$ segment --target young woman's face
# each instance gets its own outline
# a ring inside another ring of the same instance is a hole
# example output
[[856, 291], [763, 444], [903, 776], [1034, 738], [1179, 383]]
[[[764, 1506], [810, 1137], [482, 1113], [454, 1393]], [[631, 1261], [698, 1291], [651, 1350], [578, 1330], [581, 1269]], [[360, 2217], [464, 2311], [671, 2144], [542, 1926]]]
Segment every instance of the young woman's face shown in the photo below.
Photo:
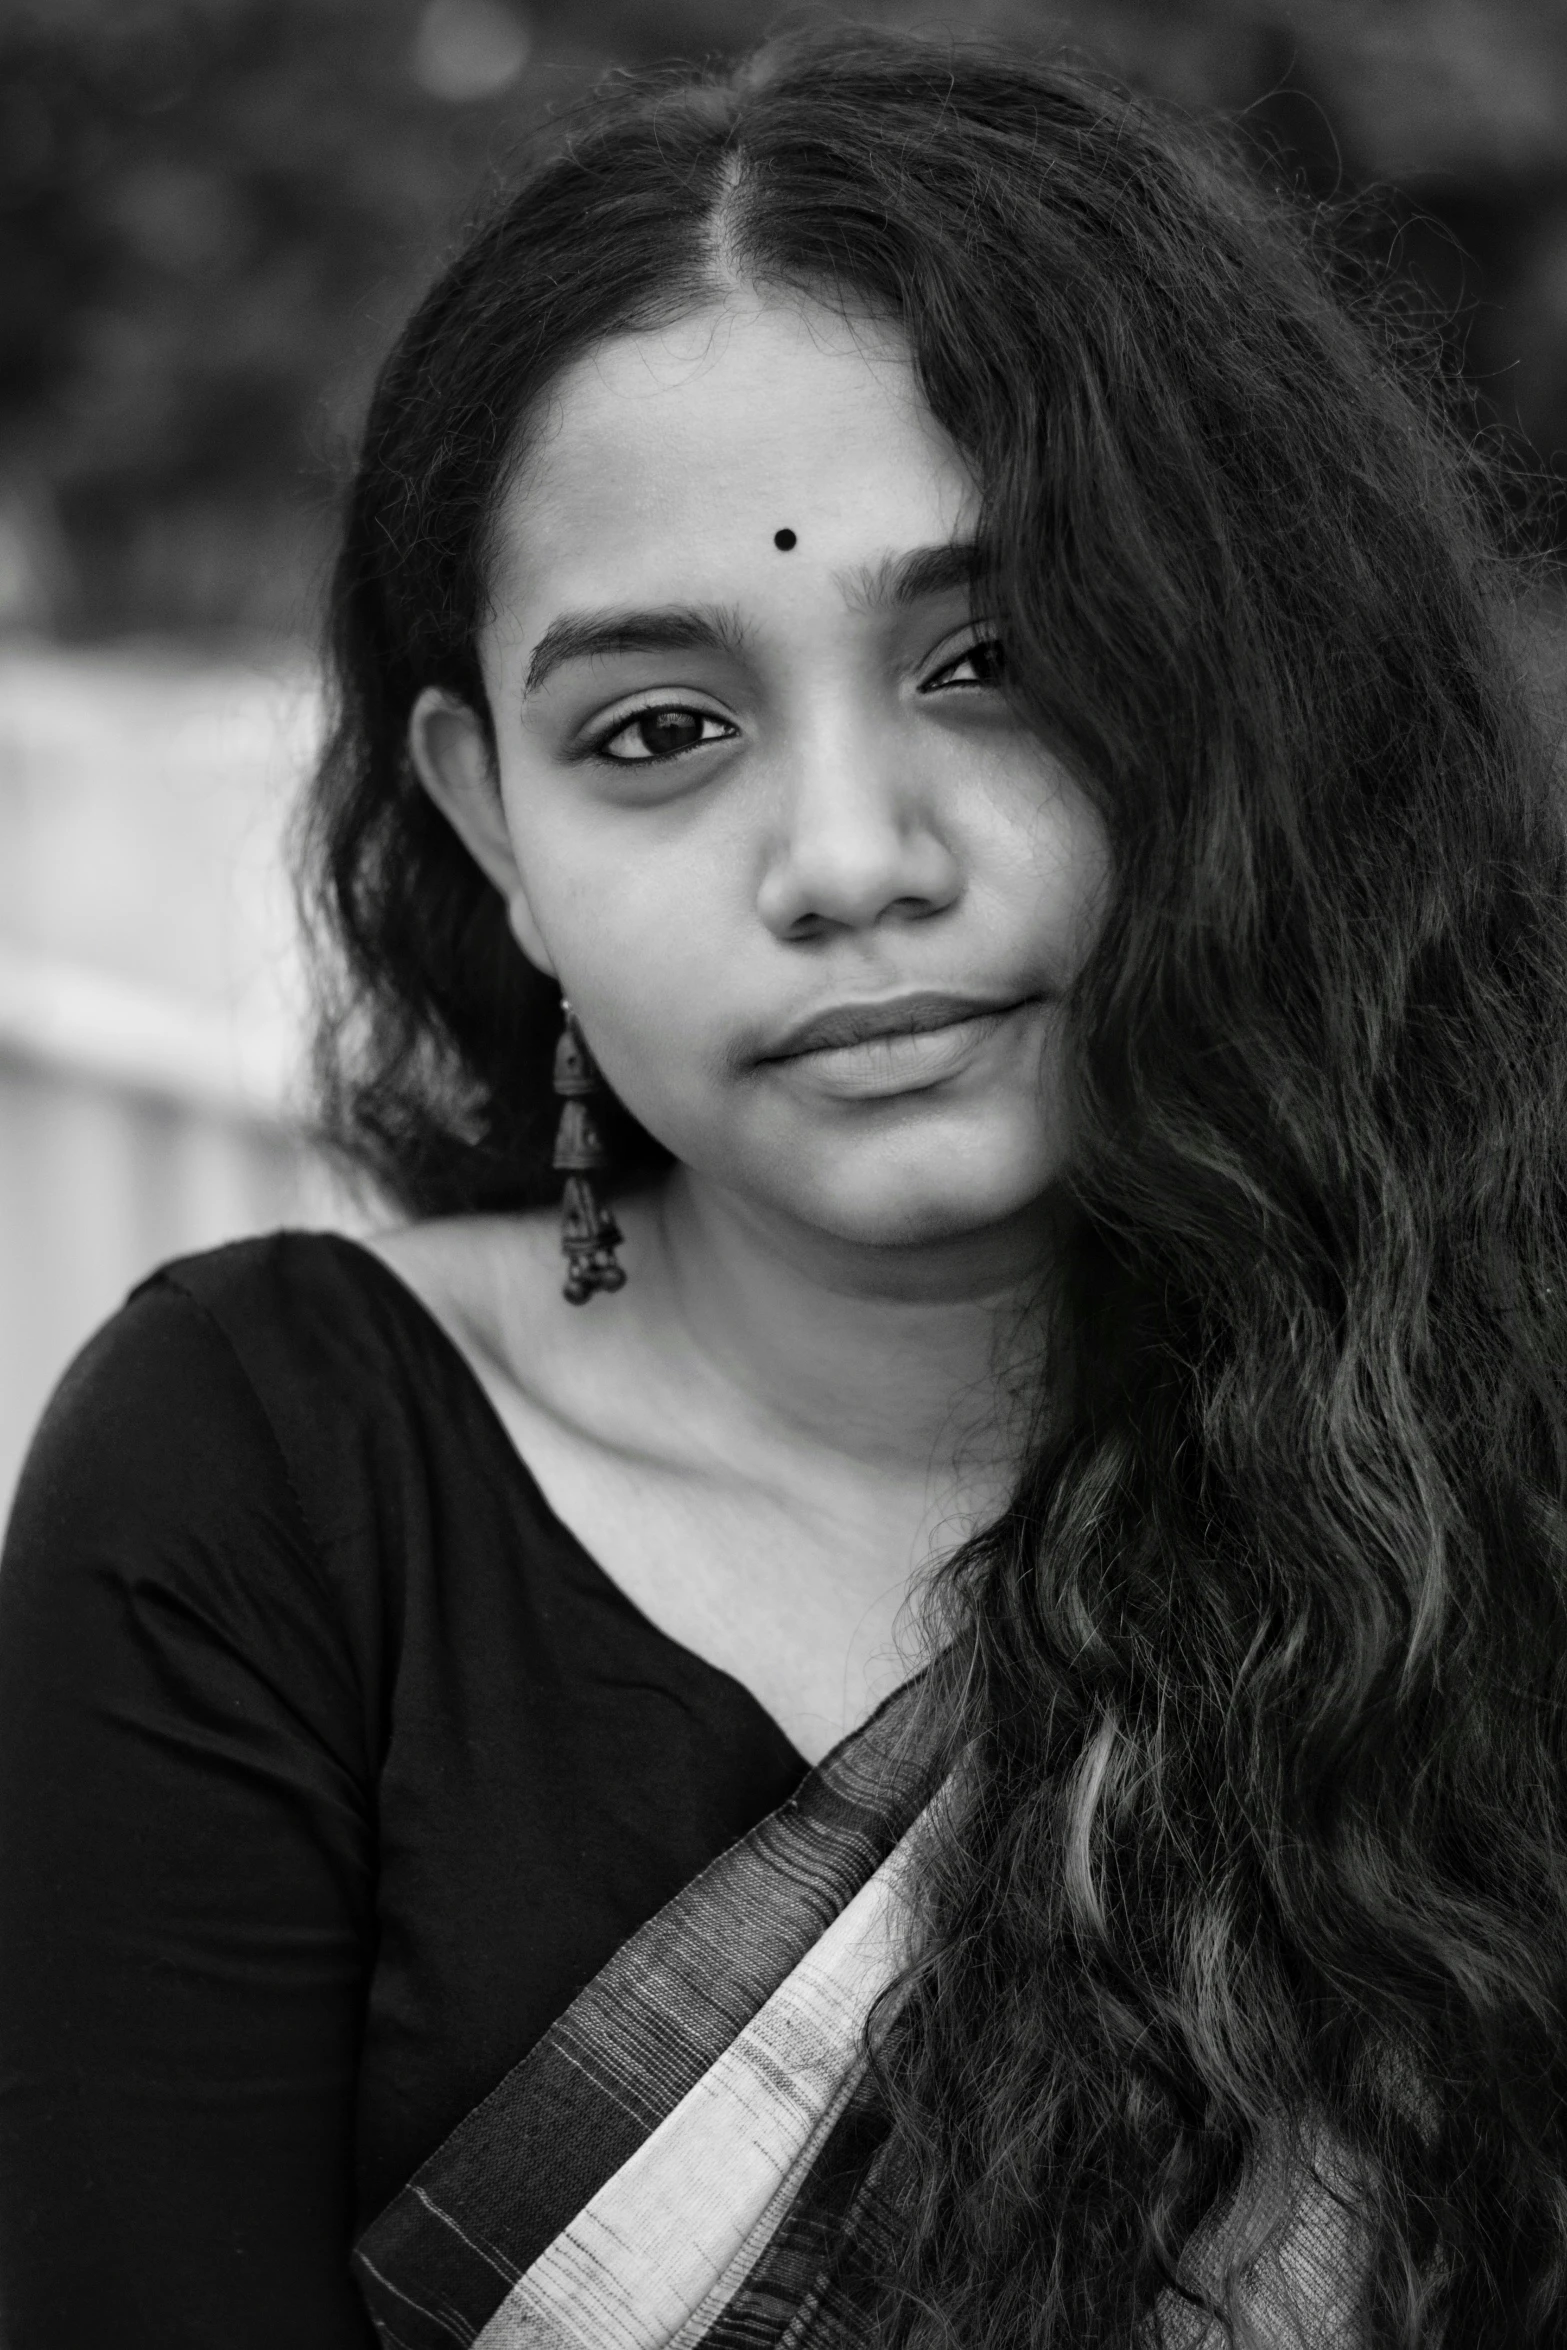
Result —
[[1091, 943], [1105, 883], [1105, 834], [1084, 792], [1012, 715], [995, 684], [999, 656], [964, 560], [979, 508], [973, 477], [922, 405], [898, 336], [800, 301], [752, 296], [676, 325], [607, 342], [561, 378], [499, 524], [495, 611], [480, 648], [497, 741], [499, 804], [474, 724], [439, 695], [426, 695], [413, 726], [419, 768], [505, 895], [522, 948], [562, 982], [605, 1077], [637, 1117], [699, 1176], [839, 1239], [886, 1245], [950, 1239], [1028, 1213], [1052, 1184], [1070, 1147], [1059, 1084], [1061, 1000]]

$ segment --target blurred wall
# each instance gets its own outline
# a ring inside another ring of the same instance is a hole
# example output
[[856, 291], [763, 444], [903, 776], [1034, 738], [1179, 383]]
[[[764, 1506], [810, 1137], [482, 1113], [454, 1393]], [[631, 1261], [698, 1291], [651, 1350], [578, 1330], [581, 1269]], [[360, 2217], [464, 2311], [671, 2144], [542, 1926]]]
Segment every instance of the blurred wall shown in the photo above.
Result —
[[[0, 1510], [41, 1400], [76, 1344], [160, 1258], [275, 1223], [362, 1218], [308, 1149], [301, 1102], [302, 991], [278, 843], [317, 726], [310, 639], [336, 490], [375, 362], [473, 200], [544, 117], [563, 113], [611, 66], [734, 53], [766, 30], [777, 12], [743, 0], [0, 0]], [[1477, 424], [1515, 459], [1516, 497], [1538, 544], [1558, 547], [1567, 528], [1567, 0], [975, 0], [943, 10], [923, 0], [824, 1], [795, 15], [987, 29], [1081, 55], [1178, 104], [1234, 110], [1266, 171], [1338, 199], [1373, 193], [1343, 228], [1441, 336], [1472, 390]], [[1543, 594], [1539, 646], [1545, 676], [1562, 667], [1559, 608]]]
[[135, 642], [90, 649], [14, 643], [0, 649], [0, 1509], [45, 1396], [76, 1348], [150, 1266], [177, 1254], [281, 1223], [330, 1223], [353, 1230], [362, 1213], [309, 1148], [302, 1122], [304, 996], [281, 853], [281, 827], [316, 734], [315, 682], [303, 659], [252, 661]]

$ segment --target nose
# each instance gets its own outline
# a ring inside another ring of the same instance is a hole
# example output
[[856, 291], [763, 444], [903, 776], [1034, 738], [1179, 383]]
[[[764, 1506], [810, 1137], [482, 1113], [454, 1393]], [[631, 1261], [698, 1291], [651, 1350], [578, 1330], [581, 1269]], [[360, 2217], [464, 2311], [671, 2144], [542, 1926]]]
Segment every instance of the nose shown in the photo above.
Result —
[[949, 908], [962, 894], [963, 878], [958, 859], [941, 832], [930, 795], [910, 767], [904, 745], [855, 729], [816, 738], [800, 749], [782, 780], [779, 810], [758, 893], [758, 911], [779, 940], [802, 941], [836, 930], [869, 930], [886, 918], [913, 922]]

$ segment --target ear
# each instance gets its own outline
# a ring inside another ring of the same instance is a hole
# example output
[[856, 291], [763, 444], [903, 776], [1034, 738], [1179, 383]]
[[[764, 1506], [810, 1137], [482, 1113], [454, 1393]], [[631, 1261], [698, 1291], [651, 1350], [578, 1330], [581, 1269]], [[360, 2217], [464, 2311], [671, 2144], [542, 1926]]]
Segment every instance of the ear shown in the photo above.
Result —
[[423, 689], [409, 719], [408, 744], [416, 775], [483, 872], [505, 901], [508, 921], [524, 953], [535, 966], [553, 977], [553, 963], [538, 931], [516, 861], [495, 766], [482, 723], [469, 707], [440, 688]]

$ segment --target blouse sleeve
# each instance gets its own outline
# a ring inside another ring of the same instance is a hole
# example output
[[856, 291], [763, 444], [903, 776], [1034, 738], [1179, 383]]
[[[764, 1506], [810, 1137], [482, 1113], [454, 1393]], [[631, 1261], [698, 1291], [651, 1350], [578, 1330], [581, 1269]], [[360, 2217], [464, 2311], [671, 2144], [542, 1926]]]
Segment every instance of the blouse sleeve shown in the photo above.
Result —
[[373, 1935], [372, 1837], [361, 1674], [271, 1428], [227, 1341], [197, 1301], [158, 1281], [141, 1290], [79, 1358], [49, 1409], [24, 1474], [0, 1571], [0, 2341], [16, 2350], [362, 2350], [374, 2340], [349, 2276], [355, 2069]]

